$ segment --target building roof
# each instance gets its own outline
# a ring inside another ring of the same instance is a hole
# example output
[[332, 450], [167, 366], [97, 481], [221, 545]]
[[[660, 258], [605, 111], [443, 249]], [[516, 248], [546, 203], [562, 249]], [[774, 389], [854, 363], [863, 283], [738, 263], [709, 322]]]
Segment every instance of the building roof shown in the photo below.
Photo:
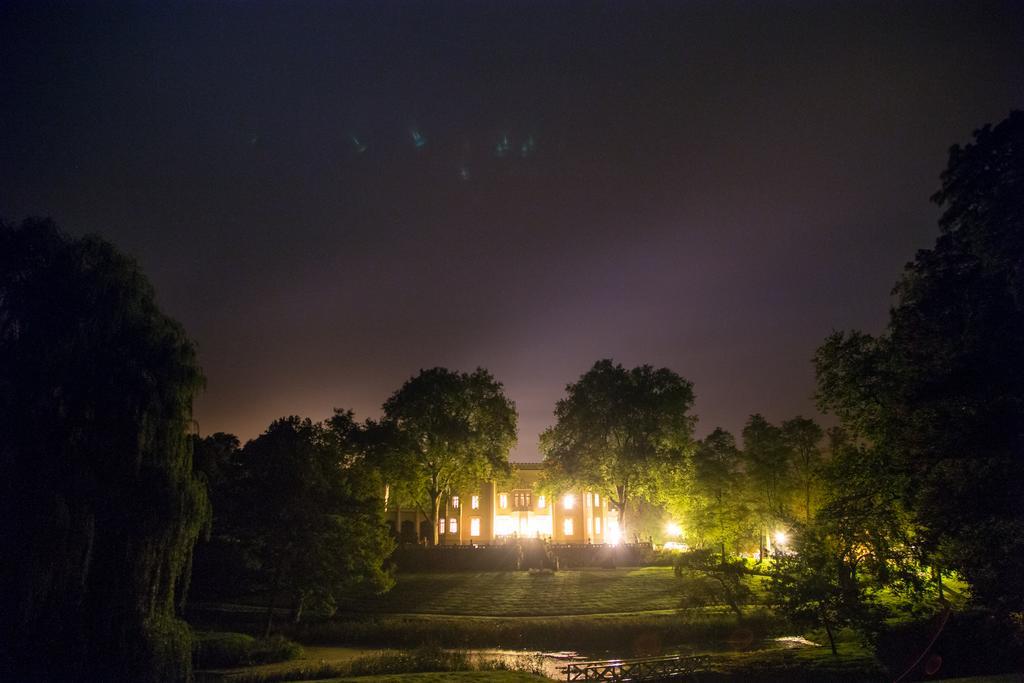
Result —
[[511, 464], [514, 470], [540, 470], [544, 467], [542, 462], [513, 462]]

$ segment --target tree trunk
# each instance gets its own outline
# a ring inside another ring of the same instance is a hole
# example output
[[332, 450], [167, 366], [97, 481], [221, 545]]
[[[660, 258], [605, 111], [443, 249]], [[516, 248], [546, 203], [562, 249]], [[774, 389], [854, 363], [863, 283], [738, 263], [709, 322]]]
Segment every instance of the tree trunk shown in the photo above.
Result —
[[838, 656], [838, 654], [833, 633], [831, 626], [827, 620], [823, 620], [823, 624], [825, 628], [826, 632], [828, 636], [831, 649], [833, 656]]
[[293, 623], [298, 624], [301, 618], [304, 606], [305, 596], [300, 592], [297, 597], [293, 610]]
[[432, 494], [432, 501], [433, 517], [432, 521], [433, 531], [433, 544], [435, 547], [439, 546], [440, 540], [439, 528], [440, 502], [440, 493]]
[[940, 602], [945, 603], [944, 592], [944, 588], [942, 578], [942, 570], [940, 566], [936, 568], [937, 583], [938, 595]]
[[269, 637], [271, 633], [273, 617], [273, 611], [279, 594], [280, 574], [279, 569], [275, 569], [274, 576], [272, 581], [270, 594], [268, 602], [266, 620], [265, 633], [264, 637]]

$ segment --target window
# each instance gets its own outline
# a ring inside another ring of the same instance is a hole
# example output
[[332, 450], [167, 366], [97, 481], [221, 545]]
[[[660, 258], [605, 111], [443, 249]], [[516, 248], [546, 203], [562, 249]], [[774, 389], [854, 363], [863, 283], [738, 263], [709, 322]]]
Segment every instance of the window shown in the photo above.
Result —
[[514, 528], [512, 517], [508, 515], [499, 515], [495, 516], [494, 527], [494, 532], [496, 536], [507, 536], [513, 534]]
[[570, 518], [563, 521], [563, 531], [564, 535], [569, 536], [574, 535], [574, 528], [573, 519]]
[[598, 507], [601, 505], [600, 495], [598, 493], [594, 493], [594, 505]]
[[505, 492], [499, 495], [499, 507], [503, 509], [508, 509], [508, 496]]
[[593, 504], [593, 494], [588, 492], [587, 495], [587, 502], [588, 506]]
[[529, 510], [532, 505], [532, 492], [519, 490], [513, 492], [513, 507], [517, 510]]
[[599, 518], [595, 518], [594, 521], [594, 527], [596, 535], [601, 533], [601, 519]]
[[480, 537], [480, 517], [472, 517], [470, 520], [470, 533], [471, 537]]
[[445, 520], [444, 518], [440, 518], [438, 523], [439, 525], [439, 533], [444, 535], [445, 531]]
[[546, 498], [544, 495], [540, 495], [539, 497], [538, 495], [538, 509], [544, 509], [546, 506]]
[[475, 510], [479, 509], [479, 496], [475, 495], [474, 495], [472, 496], [471, 497], [471, 507], [474, 511]]
[[587, 522], [587, 526], [588, 534], [593, 534], [594, 530], [593, 523], [593, 519], [588, 517]]
[[453, 496], [452, 499], [452, 504], [454, 509], [458, 509], [460, 504], [459, 497], [460, 496]]
[[457, 533], [458, 529], [457, 518], [449, 518], [449, 533]]
[[563, 506], [565, 510], [570, 510], [574, 509], [576, 501], [575, 495], [570, 493], [571, 494], [565, 494], [563, 498]]

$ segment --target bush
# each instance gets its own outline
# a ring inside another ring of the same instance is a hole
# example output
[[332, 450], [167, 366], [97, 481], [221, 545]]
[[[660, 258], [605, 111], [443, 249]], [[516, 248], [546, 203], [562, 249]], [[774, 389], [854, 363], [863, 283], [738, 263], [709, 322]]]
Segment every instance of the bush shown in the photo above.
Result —
[[196, 633], [193, 648], [193, 659], [197, 668], [214, 668], [242, 666], [290, 660], [299, 657], [302, 653], [302, 648], [296, 643], [279, 636], [258, 639], [246, 634], [228, 632]]

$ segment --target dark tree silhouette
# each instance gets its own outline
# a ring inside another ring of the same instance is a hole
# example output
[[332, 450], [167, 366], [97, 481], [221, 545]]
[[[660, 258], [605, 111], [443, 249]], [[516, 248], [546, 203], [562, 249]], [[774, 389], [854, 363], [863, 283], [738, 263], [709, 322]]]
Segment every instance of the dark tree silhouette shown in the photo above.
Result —
[[970, 582], [977, 601], [1009, 611], [1024, 609], [1024, 427], [1024, 218], [1024, 112], [1013, 112], [1005, 122], [977, 130], [973, 144], [952, 147], [940, 191], [932, 198], [945, 209], [940, 221], [941, 233], [933, 249], [920, 251], [906, 269], [894, 292], [898, 297], [886, 334], [876, 338], [858, 332], [833, 334], [819, 350], [816, 361], [821, 406], [838, 414], [849, 432], [871, 444], [873, 456], [893, 464], [887, 475], [900, 478], [903, 501], [914, 514], [919, 543], [933, 558], [944, 558]]
[[159, 311], [152, 288], [135, 263], [98, 237], [67, 238], [50, 221], [28, 220], [17, 227], [0, 223], [0, 521], [0, 571], [3, 579], [0, 591], [0, 666], [5, 680], [171, 681], [187, 679], [191, 674], [190, 629], [175, 617], [176, 603], [184, 597], [194, 541], [210, 515], [205, 490], [192, 472], [191, 403], [203, 380], [193, 348], [182, 327]]

